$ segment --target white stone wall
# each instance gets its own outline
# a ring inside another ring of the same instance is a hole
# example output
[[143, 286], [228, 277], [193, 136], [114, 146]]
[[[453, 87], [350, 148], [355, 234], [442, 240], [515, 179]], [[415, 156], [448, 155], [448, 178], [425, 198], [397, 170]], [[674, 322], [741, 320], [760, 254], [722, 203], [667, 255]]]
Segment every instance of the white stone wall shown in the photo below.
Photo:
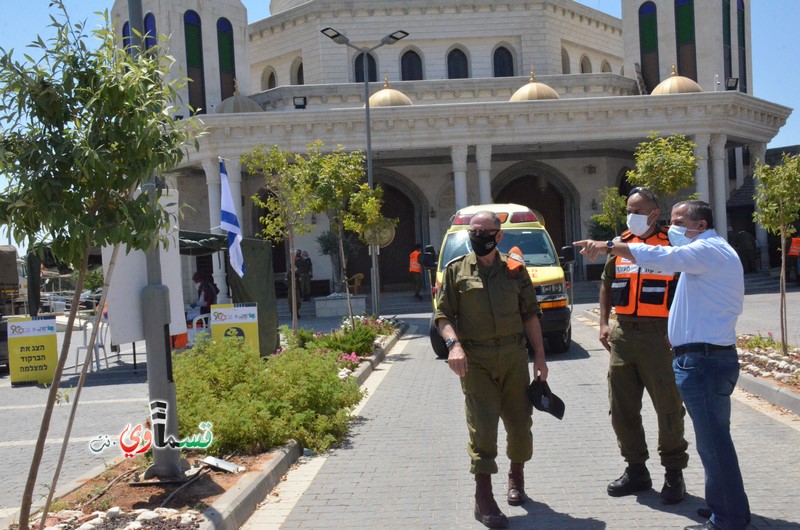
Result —
[[[725, 90], [722, 21], [722, 0], [694, 0], [695, 28], [695, 42], [697, 61], [698, 84], [706, 91], [715, 91], [715, 75], [719, 76], [720, 84], [718, 90]], [[662, 81], [671, 75], [672, 66], [677, 64], [674, 0], [653, 0], [657, 9], [659, 59], [660, 77]], [[625, 38], [625, 71], [633, 76], [634, 70], [634, 62], [640, 63], [638, 11], [644, 0], [622, 0], [623, 29]], [[731, 0], [731, 17], [732, 77], [739, 77], [737, 4], [737, 0]], [[745, 22], [748, 92], [752, 94], [752, 49], [750, 35], [750, 0], [744, 0], [745, 10]]]
[[354, 67], [356, 50], [333, 42], [318, 32], [328, 25], [351, 38], [353, 46], [368, 48], [378, 43], [383, 36], [401, 28], [411, 34], [407, 38], [391, 46], [384, 46], [372, 52], [380, 78], [387, 74], [392, 81], [400, 79], [400, 57], [409, 49], [417, 50], [423, 61], [423, 71], [425, 80], [447, 79], [447, 54], [456, 46], [467, 54], [471, 78], [489, 78], [493, 76], [492, 55], [499, 44], [505, 45], [513, 55], [516, 75], [528, 75], [532, 64], [540, 75], [561, 74], [561, 47], [565, 47], [575, 62], [572, 72], [579, 72], [578, 62], [583, 54], [593, 62], [593, 72], [600, 72], [602, 61], [608, 61], [614, 73], [622, 69], [622, 32], [619, 20], [569, 0], [490, 2], [411, 2], [378, 0], [342, 3], [313, 0], [286, 12], [276, 14], [250, 26], [251, 90], [261, 92], [261, 74], [267, 66], [276, 70], [279, 85], [289, 84], [289, 67], [295, 59], [302, 56], [306, 84], [355, 82]]
[[[158, 34], [172, 36], [166, 51], [176, 59], [171, 72], [172, 79], [186, 78], [186, 57], [183, 15], [188, 9], [197, 12], [201, 20], [203, 47], [203, 59], [207, 112], [211, 114], [221, 101], [218, 46], [216, 25], [219, 18], [227, 18], [233, 27], [235, 68], [238, 85], [243, 92], [250, 88], [250, 67], [248, 61], [248, 48], [246, 11], [241, 0], [215, 0], [211, 2], [199, 0], [172, 0], [168, 2], [156, 0], [142, 0], [143, 16], [150, 12], [154, 13]], [[123, 24], [128, 20], [128, 6], [126, 0], [116, 0], [112, 8], [111, 15], [116, 34], [121, 44]], [[178, 92], [183, 102], [188, 104], [188, 89], [184, 88]], [[188, 116], [190, 111], [185, 107], [175, 108], [175, 113]]]

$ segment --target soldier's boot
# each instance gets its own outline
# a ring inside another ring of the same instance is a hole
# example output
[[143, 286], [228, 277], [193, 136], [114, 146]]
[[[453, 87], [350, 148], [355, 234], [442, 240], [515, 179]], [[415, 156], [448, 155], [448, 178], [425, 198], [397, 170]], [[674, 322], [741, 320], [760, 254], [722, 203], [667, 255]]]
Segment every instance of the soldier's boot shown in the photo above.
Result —
[[513, 463], [512, 461], [508, 475], [507, 498], [508, 503], [513, 506], [517, 506], [522, 504], [528, 499], [524, 490], [524, 473], [523, 471], [524, 463]]
[[491, 475], [486, 473], [479, 473], [475, 475], [476, 489], [474, 515], [476, 519], [488, 528], [508, 528], [508, 519], [500, 510], [494, 498], [492, 488], [491, 479]]
[[681, 469], [666, 469], [665, 480], [660, 495], [662, 503], [668, 505], [680, 503], [684, 498], [686, 493], [686, 489]]
[[607, 490], [608, 495], [616, 497], [624, 496], [647, 490], [652, 487], [652, 481], [649, 472], [644, 464], [629, 464], [622, 476], [608, 485]]

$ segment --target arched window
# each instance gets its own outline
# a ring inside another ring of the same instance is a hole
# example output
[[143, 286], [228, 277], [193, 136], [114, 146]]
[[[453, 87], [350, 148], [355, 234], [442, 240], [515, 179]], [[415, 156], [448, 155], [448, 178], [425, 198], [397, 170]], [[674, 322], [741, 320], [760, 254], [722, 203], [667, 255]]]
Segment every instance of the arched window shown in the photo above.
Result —
[[612, 70], [610, 64], [609, 65], [608, 61], [604, 60], [602, 63], [601, 68], [601, 72], [608, 72], [608, 73], [612, 72]]
[[737, 21], [738, 43], [739, 73], [738, 74], [739, 80], [738, 87], [741, 92], [747, 92], [747, 61], [746, 44], [745, 21], [745, 8], [743, 0], [738, 0], [737, 5]]
[[261, 80], [261, 90], [267, 90], [275, 88], [277, 85], [276, 75], [274, 71], [271, 67], [267, 67], [262, 73]]
[[302, 59], [297, 59], [294, 64], [292, 68], [292, 84], [297, 85], [304, 85], [304, 76]]
[[156, 20], [154, 14], [151, 12], [144, 16], [144, 50], [147, 51], [154, 47], [157, 43], [157, 39]]
[[234, 95], [235, 87], [235, 58], [234, 51], [233, 30], [232, 25], [228, 19], [224, 18], [220, 18], [217, 22], [217, 34], [219, 61], [220, 81], [221, 99], [223, 100]]
[[570, 58], [568, 53], [566, 49], [562, 47], [561, 51], [562, 69], [562, 74], [571, 74], [570, 63]]
[[592, 67], [591, 62], [588, 57], [584, 55], [581, 59], [580, 63], [581, 73], [592, 73]]
[[[360, 53], [355, 57], [354, 66], [354, 74], [355, 82], [360, 83], [364, 82], [363, 60], [364, 54]], [[367, 54], [367, 60], [368, 78], [369, 82], [373, 82], [377, 81], [377, 70], [375, 58], [372, 54]]]
[[184, 17], [185, 45], [186, 53], [189, 100], [189, 104], [193, 114], [199, 113], [203, 114], [207, 112], [206, 105], [202, 43], [202, 36], [201, 19], [195, 11], [190, 10], [185, 12]]
[[123, 25], [122, 30], [122, 39], [123, 49], [129, 54], [133, 53], [130, 47], [132, 43], [131, 38], [130, 24], [127, 20]]
[[731, 21], [731, 0], [722, 0], [722, 16], [723, 38], [723, 62], [724, 80], [732, 77], [732, 44]]
[[511, 52], [506, 48], [501, 46], [494, 51], [493, 59], [494, 77], [509, 77], [514, 76], [514, 61]]
[[677, 51], [677, 66], [679, 75], [687, 77], [697, 81], [697, 75], [696, 53], [695, 38], [694, 0], [675, 0], [676, 47]]
[[401, 80], [423, 80], [422, 60], [417, 52], [411, 50], [404, 53], [401, 58]]
[[460, 49], [454, 49], [447, 55], [448, 79], [460, 79], [469, 77], [468, 61], [465, 52]]
[[656, 5], [651, 1], [647, 1], [640, 6], [638, 14], [639, 16], [639, 39], [641, 63], [641, 74], [648, 93], [652, 91], [660, 81], [658, 49], [658, 36], [657, 13]]

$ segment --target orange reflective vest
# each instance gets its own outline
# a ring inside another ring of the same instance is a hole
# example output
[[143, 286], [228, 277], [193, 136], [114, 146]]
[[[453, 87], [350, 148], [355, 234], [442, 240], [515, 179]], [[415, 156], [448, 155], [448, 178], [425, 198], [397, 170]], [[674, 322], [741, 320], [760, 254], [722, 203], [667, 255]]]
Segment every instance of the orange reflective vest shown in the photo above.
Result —
[[410, 253], [409, 260], [410, 258], [409, 265], [409, 272], [414, 273], [422, 273], [422, 267], [419, 260], [421, 254], [421, 250], [415, 250]]
[[[654, 317], [667, 318], [677, 282], [676, 273], [669, 271], [664, 271], [641, 267], [630, 260], [621, 256], [617, 256], [615, 262], [615, 278], [612, 283], [611, 290], [612, 303], [618, 315], [627, 315], [643, 317]], [[669, 246], [669, 240], [666, 231], [660, 231], [644, 240], [626, 231], [621, 236], [622, 242]]]
[[788, 253], [789, 256], [800, 256], [800, 238], [792, 238], [790, 243], [790, 247]]

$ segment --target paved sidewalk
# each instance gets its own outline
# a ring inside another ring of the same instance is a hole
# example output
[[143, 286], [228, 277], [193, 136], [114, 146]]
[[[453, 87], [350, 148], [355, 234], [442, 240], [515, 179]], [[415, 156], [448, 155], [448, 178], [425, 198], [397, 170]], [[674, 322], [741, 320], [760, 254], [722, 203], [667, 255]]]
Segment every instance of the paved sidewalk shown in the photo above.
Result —
[[[386, 373], [362, 409], [344, 446], [322, 456], [306, 459], [277, 487], [244, 528], [261, 530], [271, 528], [484, 528], [472, 518], [474, 483], [468, 471], [463, 399], [456, 377], [432, 354], [427, 337], [427, 315], [406, 319], [412, 326], [376, 373]], [[504, 500], [504, 475], [509, 463], [501, 446], [498, 463], [502, 473], [494, 476], [495, 495], [511, 521], [511, 528], [561, 529], [646, 528], [682, 528], [699, 520], [694, 511], [703, 504], [703, 471], [694, 449], [692, 423], [687, 419], [687, 437], [690, 441], [690, 464], [685, 473], [689, 496], [678, 506], [665, 507], [658, 501], [663, 472], [656, 460], [649, 461], [656, 489], [635, 497], [611, 498], [604, 492], [608, 482], [621, 474], [623, 466], [607, 415], [607, 353], [597, 347], [595, 328], [576, 320], [574, 332], [575, 343], [568, 354], [550, 357], [551, 385], [568, 406], [564, 421], [536, 412], [534, 418], [534, 459], [526, 466], [527, 490], [533, 501], [519, 507], [508, 507]], [[733, 431], [753, 512], [753, 528], [800, 529], [800, 420], [795, 416], [780, 418], [749, 407], [736, 398], [733, 404]], [[643, 408], [649, 444], [654, 448], [656, 441], [655, 415], [647, 402]]]

